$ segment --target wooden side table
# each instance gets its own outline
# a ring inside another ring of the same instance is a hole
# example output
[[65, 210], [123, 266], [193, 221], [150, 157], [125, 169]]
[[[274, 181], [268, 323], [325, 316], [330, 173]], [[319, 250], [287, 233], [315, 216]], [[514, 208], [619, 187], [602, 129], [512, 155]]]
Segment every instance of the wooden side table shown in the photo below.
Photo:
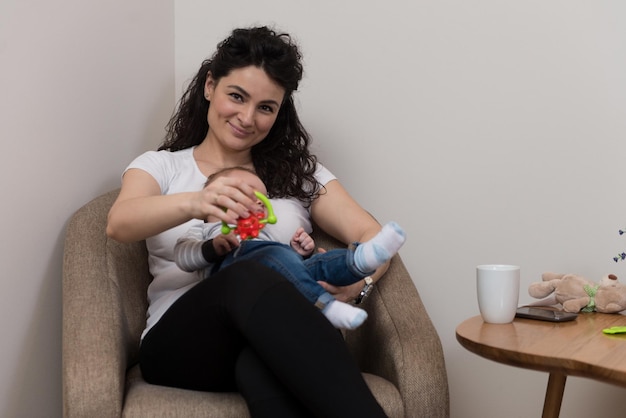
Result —
[[473, 317], [461, 323], [456, 330], [456, 338], [463, 347], [472, 352], [485, 358], [501, 363], [550, 373], [547, 387], [542, 417], [546, 418], [559, 416], [567, 375], [586, 377], [626, 387], [626, 334], [606, 335], [601, 330], [614, 326], [626, 326], [626, 316], [619, 314], [581, 313], [576, 320], [559, 323], [517, 318], [510, 324], [489, 324], [484, 322], [480, 316]]

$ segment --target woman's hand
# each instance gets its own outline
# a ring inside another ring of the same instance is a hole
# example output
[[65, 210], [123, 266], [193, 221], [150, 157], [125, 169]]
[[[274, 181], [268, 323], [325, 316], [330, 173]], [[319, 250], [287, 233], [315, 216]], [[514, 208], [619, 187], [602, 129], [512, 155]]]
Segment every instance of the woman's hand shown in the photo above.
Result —
[[230, 178], [226, 176], [220, 176], [213, 181], [196, 194], [195, 199], [192, 203], [193, 218], [202, 219], [206, 219], [210, 216], [216, 218], [229, 224], [235, 224], [238, 218], [246, 218], [258, 209], [256, 196], [252, 187], [240, 179]]
[[205, 220], [211, 216], [231, 224], [235, 224], [238, 217], [247, 217], [256, 206], [256, 198], [252, 187], [240, 180], [223, 177], [218, 178], [208, 186], [199, 191], [162, 195], [160, 187], [156, 180], [143, 169], [130, 169], [124, 174], [121, 191], [108, 215], [107, 236], [122, 242], [140, 241], [193, 219]]
[[349, 286], [335, 286], [323, 281], [317, 281], [321, 286], [338, 300], [343, 302], [350, 303], [354, 301], [359, 295], [365, 284], [363, 280], [361, 280]]

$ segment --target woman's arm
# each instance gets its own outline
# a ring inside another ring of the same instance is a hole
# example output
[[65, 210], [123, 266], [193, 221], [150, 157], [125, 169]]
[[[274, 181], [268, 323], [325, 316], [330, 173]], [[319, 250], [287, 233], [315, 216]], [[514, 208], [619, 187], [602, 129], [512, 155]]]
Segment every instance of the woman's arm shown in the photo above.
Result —
[[181, 224], [191, 219], [205, 219], [210, 215], [231, 224], [235, 223], [237, 218], [250, 216], [249, 208], [255, 208], [254, 190], [241, 180], [221, 177], [200, 191], [162, 195], [157, 181], [145, 171], [140, 169], [129, 169], [123, 176], [121, 190], [108, 215], [107, 236], [122, 242], [139, 241]]
[[[381, 229], [380, 224], [352, 198], [338, 180], [333, 180], [325, 185], [326, 191], [313, 202], [311, 210], [313, 219], [317, 225], [329, 234], [344, 243], [349, 244], [353, 242], [364, 242], [375, 236]], [[343, 287], [333, 286], [324, 282], [319, 283], [339, 300], [349, 302], [355, 299], [366, 283], [362, 280], [352, 285]], [[379, 268], [371, 277], [377, 281], [388, 268], [388, 263]]]

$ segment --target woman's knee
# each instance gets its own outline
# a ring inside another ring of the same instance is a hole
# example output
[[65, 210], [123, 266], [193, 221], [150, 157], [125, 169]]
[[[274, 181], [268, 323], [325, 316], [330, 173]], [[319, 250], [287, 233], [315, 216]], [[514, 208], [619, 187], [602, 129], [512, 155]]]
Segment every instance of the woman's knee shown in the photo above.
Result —
[[287, 281], [285, 277], [276, 271], [259, 262], [251, 260], [242, 260], [225, 268], [212, 278], [207, 279], [211, 280], [219, 275], [223, 283], [227, 285], [231, 285], [239, 291], [246, 290], [253, 292], [259, 292], [267, 288], [283, 283]]

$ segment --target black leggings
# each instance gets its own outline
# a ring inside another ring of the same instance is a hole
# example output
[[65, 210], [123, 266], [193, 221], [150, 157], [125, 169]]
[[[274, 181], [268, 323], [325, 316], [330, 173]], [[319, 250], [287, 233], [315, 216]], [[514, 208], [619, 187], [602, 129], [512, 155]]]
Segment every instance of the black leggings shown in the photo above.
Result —
[[140, 365], [144, 379], [149, 383], [205, 391], [241, 391], [253, 417], [304, 417], [313, 416], [336, 417], [356, 416], [363, 417], [385, 417], [384, 413], [365, 383], [340, 334], [317, 309], [311, 304], [280, 274], [258, 263], [243, 261], [223, 270], [198, 284], [175, 302], [143, 339], [140, 352]]

